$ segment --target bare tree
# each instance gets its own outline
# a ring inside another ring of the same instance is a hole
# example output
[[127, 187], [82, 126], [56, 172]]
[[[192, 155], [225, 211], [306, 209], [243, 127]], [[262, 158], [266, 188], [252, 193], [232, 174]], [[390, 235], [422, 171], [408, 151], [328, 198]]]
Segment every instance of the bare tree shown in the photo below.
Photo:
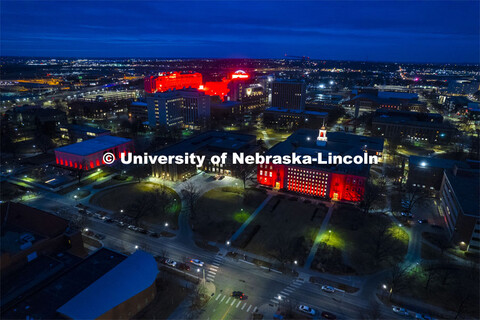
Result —
[[183, 188], [182, 190], [182, 194], [185, 200], [190, 217], [193, 218], [195, 217], [195, 209], [197, 202], [200, 197], [200, 191], [196, 185], [190, 181], [185, 183]]
[[128, 208], [130, 214], [133, 218], [136, 223], [144, 216], [148, 214], [154, 207], [154, 203], [152, 198], [150, 194], [145, 194], [141, 196], [136, 198], [133, 203], [129, 206], [129, 210]]
[[403, 203], [403, 208], [407, 213], [411, 213], [411, 212], [416, 205], [424, 203], [425, 201], [428, 197], [428, 195], [425, 189], [418, 187], [414, 187], [412, 186], [407, 189], [406, 195], [406, 199]]
[[48, 136], [44, 134], [40, 134], [36, 136], [34, 140], [35, 146], [36, 146], [44, 153], [46, 153], [55, 146], [51, 138]]
[[256, 165], [254, 164], [243, 164], [239, 166], [238, 174], [240, 179], [242, 180], [243, 184], [243, 188], [246, 189], [246, 185], [249, 180], [253, 179], [256, 175]]
[[396, 292], [400, 291], [408, 285], [406, 279], [407, 281], [407, 274], [409, 270], [409, 266], [404, 266], [397, 264], [391, 270], [389, 280], [390, 287], [389, 294], [389, 300], [391, 301], [392, 296], [394, 292]]

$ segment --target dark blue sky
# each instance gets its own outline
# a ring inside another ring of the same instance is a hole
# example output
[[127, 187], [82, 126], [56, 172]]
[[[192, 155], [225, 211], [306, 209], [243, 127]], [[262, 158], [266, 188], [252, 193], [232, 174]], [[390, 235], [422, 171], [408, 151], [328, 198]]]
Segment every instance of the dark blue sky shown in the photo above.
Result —
[[1, 6], [1, 55], [85, 57], [219, 57], [278, 58], [287, 53], [291, 55], [304, 55], [319, 59], [415, 62], [479, 62], [480, 49], [479, 32], [479, 18], [480, 6], [478, 1], [318, 1], [296, 2], [272, 1], [245, 1], [241, 2], [223, 1], [174, 2], [154, 1], [60, 1], [2, 1]]

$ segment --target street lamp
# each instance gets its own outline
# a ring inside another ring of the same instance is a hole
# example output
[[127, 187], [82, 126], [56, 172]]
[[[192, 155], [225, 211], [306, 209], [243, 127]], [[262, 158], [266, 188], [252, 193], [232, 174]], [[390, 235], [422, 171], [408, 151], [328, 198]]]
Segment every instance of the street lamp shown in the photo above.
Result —
[[168, 227], [169, 224], [167, 222], [164, 224], [166, 226], [164, 227]]
[[135, 245], [135, 249], [138, 249], [138, 245]]
[[294, 264], [297, 265], [298, 263], [297, 259], [296, 261], [295, 259]]
[[226, 243], [228, 247], [230, 245], [230, 241], [228, 241]]
[[125, 210], [121, 209], [120, 212], [123, 213], [124, 211]]

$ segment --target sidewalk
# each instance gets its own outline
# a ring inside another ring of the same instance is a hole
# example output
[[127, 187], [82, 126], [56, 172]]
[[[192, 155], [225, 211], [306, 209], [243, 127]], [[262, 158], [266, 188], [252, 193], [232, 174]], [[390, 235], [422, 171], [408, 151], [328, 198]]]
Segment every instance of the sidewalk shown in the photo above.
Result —
[[308, 257], [303, 268], [305, 270], [310, 270], [311, 265], [314, 259], [316, 253], [321, 242], [321, 238], [322, 234], [326, 231], [328, 224], [333, 212], [334, 206], [335, 208], [335, 203], [333, 203], [329, 208], [329, 209], [324, 219], [315, 239], [315, 241], [311, 249]]

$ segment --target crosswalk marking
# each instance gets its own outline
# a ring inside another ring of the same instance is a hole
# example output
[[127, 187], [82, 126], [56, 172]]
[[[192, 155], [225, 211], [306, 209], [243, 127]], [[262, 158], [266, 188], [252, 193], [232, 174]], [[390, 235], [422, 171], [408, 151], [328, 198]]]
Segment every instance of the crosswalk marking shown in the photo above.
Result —
[[224, 302], [223, 301], [226, 297], [227, 296], [223, 296], [220, 302]]
[[252, 306], [253, 305], [250, 305], [247, 310], [247, 312], [249, 312]]
[[277, 303], [277, 300], [273, 299], [271, 299], [269, 300], [273, 303]]
[[230, 299], [232, 298], [230, 297], [229, 297], [226, 302], [226, 304], [228, 304]]
[[234, 300], [236, 299], [233, 299], [231, 305], [232, 307], [236, 301]]
[[211, 264], [214, 266], [218, 267], [221, 265], [219, 263], [215, 263], [215, 262]]
[[286, 287], [288, 288], [286, 288], [282, 291], [290, 292], [290, 293], [294, 291], [293, 289]]
[[287, 296], [291, 293], [282, 291], [279, 293], [283, 296]]
[[216, 271], [208, 270], [207, 273], [215, 275], [216, 273]]
[[245, 302], [241, 309], [242, 310], [245, 308], [246, 304]]
[[255, 309], [254, 308], [253, 313], [255, 313], [258, 309], [256, 306]]
[[216, 300], [215, 298], [216, 302], [220, 297], [220, 295], [217, 295]]
[[219, 268], [216, 266], [210, 266], [210, 270], [213, 270], [215, 271]]
[[241, 302], [240, 300], [236, 306], [237, 309], [238, 307], [241, 303]]

